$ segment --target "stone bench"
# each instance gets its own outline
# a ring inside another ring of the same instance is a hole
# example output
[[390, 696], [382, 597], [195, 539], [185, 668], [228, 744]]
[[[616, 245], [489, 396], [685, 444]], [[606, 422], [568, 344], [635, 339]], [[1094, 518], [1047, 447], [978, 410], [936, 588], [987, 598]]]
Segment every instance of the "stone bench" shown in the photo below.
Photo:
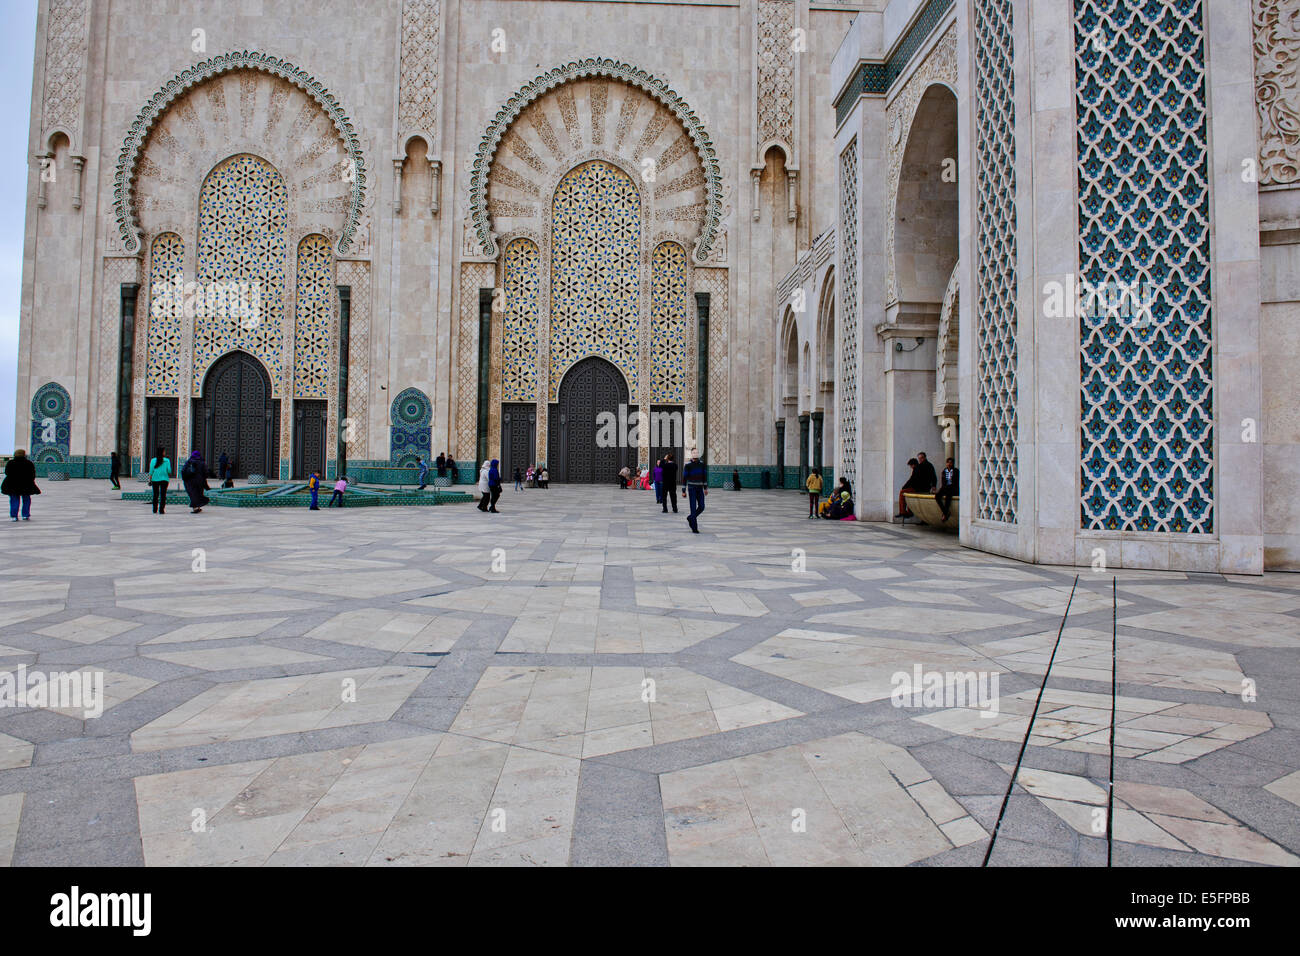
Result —
[[960, 498], [954, 497], [951, 502], [949, 518], [945, 521], [934, 494], [904, 492], [904, 498], [908, 508], [916, 518], [928, 525], [953, 531], [959, 530], [959, 508]]

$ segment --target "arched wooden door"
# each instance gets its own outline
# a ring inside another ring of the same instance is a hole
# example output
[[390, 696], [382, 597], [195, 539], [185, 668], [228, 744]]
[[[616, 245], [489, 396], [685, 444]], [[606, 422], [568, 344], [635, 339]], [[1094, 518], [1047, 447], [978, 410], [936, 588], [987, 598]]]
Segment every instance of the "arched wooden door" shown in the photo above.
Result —
[[196, 402], [194, 419], [195, 447], [201, 450], [208, 468], [215, 473], [219, 456], [224, 453], [233, 461], [235, 477], [244, 478], [257, 472], [273, 478], [280, 474], [276, 460], [278, 440], [278, 401], [272, 399], [270, 377], [260, 362], [245, 352], [233, 351], [214, 363], [205, 377], [202, 395]]
[[[629, 407], [629, 391], [623, 375], [613, 364], [601, 358], [593, 356], [578, 362], [566, 372], [560, 386], [557, 403], [550, 409], [548, 451], [551, 460], [546, 463], [552, 480], [571, 483], [613, 483], [622, 467], [633, 462], [636, 449], [627, 447], [625, 429], [626, 417], [636, 410]], [[613, 430], [615, 442], [598, 441], [603, 412], [612, 414], [619, 427], [607, 429], [599, 436], [604, 440]]]

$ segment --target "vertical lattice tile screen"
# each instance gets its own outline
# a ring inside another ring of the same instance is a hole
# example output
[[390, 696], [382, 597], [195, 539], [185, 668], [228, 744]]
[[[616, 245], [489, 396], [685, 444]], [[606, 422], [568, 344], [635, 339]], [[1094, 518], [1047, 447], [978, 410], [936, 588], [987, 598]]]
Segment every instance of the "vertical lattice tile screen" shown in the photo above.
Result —
[[677, 243], [663, 242], [656, 246], [652, 255], [651, 319], [652, 403], [680, 403], [685, 401], [688, 303], [685, 249]]
[[1082, 415], [1082, 528], [1092, 530], [1205, 533], [1213, 531], [1212, 459], [1213, 413], [1207, 126], [1202, 0], [1074, 0], [1079, 183], [1080, 287], [1088, 291], [1080, 310]]
[[146, 394], [152, 396], [181, 396], [180, 374], [182, 351], [182, 322], [184, 299], [183, 265], [185, 246], [180, 236], [174, 233], [163, 233], [152, 239], [150, 255], [150, 303], [147, 324], [148, 355], [147, 360]]
[[505, 312], [503, 318], [502, 343], [502, 400], [510, 402], [531, 402], [536, 400], [538, 373], [539, 280], [539, 255], [537, 245], [528, 238], [515, 238], [506, 247], [504, 257]]
[[975, 0], [974, 13], [977, 229], [975, 323], [977, 364], [976, 427], [976, 516], [981, 519], [1014, 524], [1017, 518], [1017, 339], [1016, 208], [1012, 0]]
[[842, 358], [841, 403], [837, 417], [840, 433], [838, 445], [839, 453], [836, 474], [845, 476], [854, 487], [857, 483], [858, 429], [858, 395], [859, 255], [858, 142], [856, 137], [841, 155], [839, 175], [840, 219], [843, 237], [842, 257]]
[[298, 245], [294, 362], [295, 396], [299, 398], [329, 399], [332, 344], [334, 283], [333, 276], [333, 257], [329, 240], [323, 235], [316, 234], [305, 237]]

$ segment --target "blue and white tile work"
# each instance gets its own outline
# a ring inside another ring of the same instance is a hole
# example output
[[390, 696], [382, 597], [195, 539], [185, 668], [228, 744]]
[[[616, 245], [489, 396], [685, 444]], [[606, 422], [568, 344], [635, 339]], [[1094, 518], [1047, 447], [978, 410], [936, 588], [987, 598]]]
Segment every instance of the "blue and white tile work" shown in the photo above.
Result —
[[32, 413], [29, 456], [33, 462], [66, 464], [70, 457], [72, 403], [68, 391], [58, 383], [48, 382], [40, 387], [33, 398], [31, 408]]
[[858, 427], [859, 281], [859, 210], [858, 191], [859, 144], [856, 136], [840, 155], [839, 184], [840, 222], [846, 224], [840, 258], [843, 278], [840, 302], [843, 317], [840, 330], [841, 348], [840, 401], [837, 418], [840, 431], [838, 443], [840, 452], [837, 470], [855, 486], [857, 482]]
[[391, 430], [390, 435], [390, 460], [392, 464], [402, 467], [414, 465], [417, 457], [430, 461], [432, 405], [427, 395], [417, 388], [406, 388], [393, 400], [390, 411]]
[[1088, 530], [1209, 534], [1214, 531], [1213, 458], [1214, 389], [1205, 45], [1202, 0], [1074, 0], [1074, 20], [1078, 160], [1080, 288], [1091, 290], [1078, 317], [1081, 341], [1082, 527]]
[[505, 313], [503, 321], [502, 397], [504, 401], [530, 402], [537, 400], [539, 311], [540, 297], [539, 256], [537, 244], [528, 238], [516, 238], [507, 243], [504, 260]]
[[974, 15], [976, 166], [977, 201], [975, 331], [977, 356], [976, 433], [976, 518], [1015, 525], [1017, 520], [1018, 416], [1017, 370], [1016, 265], [1015, 92], [1013, 62], [1013, 0], [975, 0]]

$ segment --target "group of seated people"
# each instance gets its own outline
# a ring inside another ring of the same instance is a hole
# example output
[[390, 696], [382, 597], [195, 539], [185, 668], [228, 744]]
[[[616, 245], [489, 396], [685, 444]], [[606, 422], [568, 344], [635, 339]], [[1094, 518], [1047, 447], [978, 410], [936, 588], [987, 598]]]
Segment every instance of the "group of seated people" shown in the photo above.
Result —
[[946, 459], [946, 464], [941, 477], [937, 476], [932, 464], [928, 460], [925, 452], [919, 452], [916, 458], [909, 459], [907, 463], [912, 472], [900, 491], [898, 505], [898, 513], [894, 517], [904, 519], [915, 516], [907, 506], [905, 496], [908, 492], [923, 494], [933, 493], [945, 521], [950, 517], [952, 500], [958, 496], [959, 471], [954, 465], [954, 459], [950, 457]]
[[[945, 521], [949, 519], [953, 500], [958, 497], [959, 472], [952, 458], [948, 458], [941, 477], [936, 475], [924, 452], [919, 452], [917, 457], [907, 460], [912, 472], [899, 494], [899, 518], [914, 517], [906, 504], [905, 493], [933, 493]], [[851, 488], [847, 479], [842, 477], [826, 499], [822, 501], [823, 479], [819, 471], [814, 468], [805, 483], [809, 496], [809, 518], [843, 519], [854, 517], [855, 511]]]
[[856, 520], [855, 509], [851, 486], [847, 478], [841, 476], [835, 488], [822, 501], [823, 480], [819, 471], [814, 469], [807, 479], [806, 486], [809, 496], [809, 519], [817, 517], [833, 520]]

